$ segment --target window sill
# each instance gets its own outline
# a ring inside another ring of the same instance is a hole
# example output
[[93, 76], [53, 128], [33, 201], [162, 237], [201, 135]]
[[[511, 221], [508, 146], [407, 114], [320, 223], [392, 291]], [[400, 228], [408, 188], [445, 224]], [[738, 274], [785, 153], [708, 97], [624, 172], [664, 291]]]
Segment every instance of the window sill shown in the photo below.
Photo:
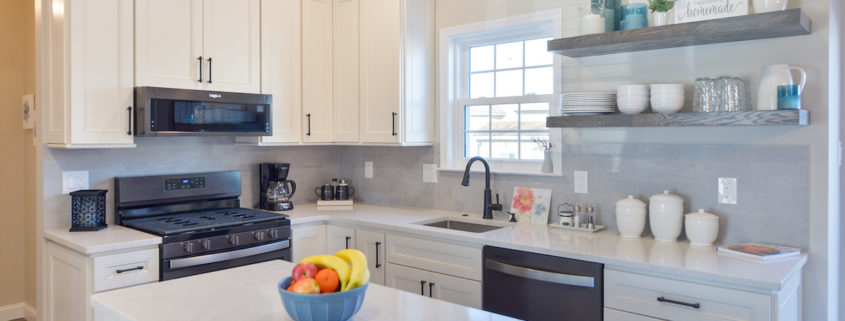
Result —
[[[491, 169], [491, 174], [496, 175], [503, 175], [526, 176], [549, 177], [564, 177], [563, 173], [557, 172], [552, 173], [532, 172], [525, 171], [505, 170], [501, 170]], [[437, 171], [448, 172], [464, 172], [466, 168], [438, 168]], [[485, 171], [481, 169], [474, 168], [469, 171], [472, 173], [482, 173]]]

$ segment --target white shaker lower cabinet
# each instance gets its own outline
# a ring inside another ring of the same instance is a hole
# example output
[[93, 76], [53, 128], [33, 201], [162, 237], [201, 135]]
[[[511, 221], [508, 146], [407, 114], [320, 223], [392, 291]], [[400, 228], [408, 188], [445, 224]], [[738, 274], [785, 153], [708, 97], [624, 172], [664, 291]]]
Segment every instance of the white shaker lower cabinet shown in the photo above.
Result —
[[605, 308], [603, 320], [606, 321], [660, 321], [662, 320], [646, 316], [620, 311], [613, 309]]
[[40, 54], [48, 61], [40, 76], [49, 79], [45, 93], [40, 95], [45, 114], [45, 124], [38, 124], [39, 130], [45, 132], [45, 141], [49, 147], [64, 148], [108, 148], [135, 147], [133, 132], [134, 85], [133, 48], [133, 0], [56, 0], [46, 2], [41, 6], [45, 10], [63, 10], [49, 14], [51, 19], [44, 21], [43, 27], [47, 30]]
[[481, 295], [482, 291], [481, 282], [481, 249], [437, 241], [387, 234], [387, 257], [386, 285], [410, 292], [417, 293], [450, 302], [481, 309]]
[[40, 319], [46, 321], [81, 320], [90, 321], [94, 319], [93, 311], [89, 302], [89, 297], [94, 293], [136, 285], [146, 283], [157, 282], [159, 278], [159, 251], [157, 246], [140, 249], [133, 249], [126, 252], [111, 253], [95, 256], [86, 256], [52, 242], [48, 241], [46, 245], [45, 274], [45, 307], [40, 310]]
[[747, 289], [741, 290], [719, 286], [659, 277], [610, 269], [606, 268], [604, 274], [604, 300], [605, 308], [614, 310], [609, 317], [605, 314], [605, 320], [633, 320], [626, 318], [619, 318], [620, 314], [616, 311], [654, 318], [670, 320], [732, 320], [766, 321], [773, 320], [788, 321], [799, 320], [800, 310], [800, 273], [787, 280], [781, 290], [776, 292], [763, 289]]
[[363, 252], [367, 258], [368, 264], [368, 268], [370, 271], [370, 281], [376, 284], [385, 285], [385, 268], [386, 264], [385, 251], [385, 233], [383, 232], [359, 228], [356, 231], [356, 241], [355, 248]]
[[327, 225], [326, 230], [326, 237], [327, 241], [325, 254], [334, 254], [343, 249], [356, 248], [356, 230], [352, 227], [333, 225]]
[[292, 226], [292, 262], [296, 263], [308, 256], [326, 254], [327, 245], [326, 228], [325, 224], [317, 225]]

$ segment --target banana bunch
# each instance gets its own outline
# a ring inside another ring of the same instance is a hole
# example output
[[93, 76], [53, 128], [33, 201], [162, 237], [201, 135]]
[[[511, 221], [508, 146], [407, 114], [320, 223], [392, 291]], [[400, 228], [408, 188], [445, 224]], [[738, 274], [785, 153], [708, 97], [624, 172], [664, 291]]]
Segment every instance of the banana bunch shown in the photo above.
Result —
[[309, 262], [315, 264], [318, 268], [323, 269], [327, 268], [332, 269], [337, 273], [340, 284], [341, 292], [350, 290], [361, 286], [365, 284], [369, 281], [370, 276], [365, 255], [361, 251], [354, 249], [345, 249], [337, 252], [335, 255], [317, 255], [308, 257], [299, 262]]

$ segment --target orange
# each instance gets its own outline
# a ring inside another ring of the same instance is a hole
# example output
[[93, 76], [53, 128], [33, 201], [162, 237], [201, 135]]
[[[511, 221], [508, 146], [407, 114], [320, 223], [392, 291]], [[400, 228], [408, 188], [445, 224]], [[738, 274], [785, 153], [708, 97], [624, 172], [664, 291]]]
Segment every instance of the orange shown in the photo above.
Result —
[[320, 288], [320, 293], [329, 293], [337, 291], [339, 284], [339, 279], [337, 273], [332, 269], [321, 269], [316, 275], [315, 278]]
[[292, 280], [290, 285], [287, 289], [287, 291], [292, 292], [292, 289], [295, 283], [294, 280], [293, 282]]

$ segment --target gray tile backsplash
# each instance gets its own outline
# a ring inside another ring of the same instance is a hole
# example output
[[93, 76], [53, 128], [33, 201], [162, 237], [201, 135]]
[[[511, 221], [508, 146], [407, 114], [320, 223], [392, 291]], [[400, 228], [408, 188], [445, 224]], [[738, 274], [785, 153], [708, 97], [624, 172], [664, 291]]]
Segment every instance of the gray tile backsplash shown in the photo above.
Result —
[[[809, 150], [807, 146], [771, 145], [704, 145], [584, 143], [563, 145], [563, 177], [549, 177], [494, 174], [491, 184], [494, 193], [499, 193], [505, 209], [509, 209], [514, 186], [521, 186], [552, 189], [552, 209], [564, 202], [589, 203], [597, 208], [597, 222], [615, 231], [614, 207], [616, 201], [630, 194], [646, 202], [649, 196], [667, 190], [684, 197], [687, 212], [703, 208], [720, 216], [720, 242], [761, 241], [808, 247], [809, 171]], [[242, 206], [249, 206], [257, 201], [257, 164], [263, 162], [288, 162], [292, 164], [291, 176], [300, 187], [294, 197], [294, 203], [314, 202], [316, 197], [311, 190], [334, 177], [348, 178], [356, 189], [356, 202], [480, 213], [482, 204], [483, 174], [473, 173], [470, 187], [459, 186], [462, 172], [438, 172], [438, 183], [422, 183], [422, 163], [437, 163], [436, 147], [397, 147], [321, 146], [261, 147], [235, 144], [231, 137], [177, 137], [173, 138], [136, 138], [137, 149], [74, 150], [48, 149], [45, 155], [44, 192], [47, 229], [69, 225], [69, 196], [60, 194], [61, 171], [89, 170], [91, 188], [109, 189], [108, 202], [113, 205], [113, 177], [241, 169], [243, 176]], [[738, 179], [738, 205], [717, 204], [717, 177], [733, 177]], [[571, 175], [573, 170], [589, 171], [589, 194], [574, 194]], [[374, 178], [364, 178], [364, 161], [374, 162]], [[498, 212], [498, 217], [505, 218], [506, 214]]]

